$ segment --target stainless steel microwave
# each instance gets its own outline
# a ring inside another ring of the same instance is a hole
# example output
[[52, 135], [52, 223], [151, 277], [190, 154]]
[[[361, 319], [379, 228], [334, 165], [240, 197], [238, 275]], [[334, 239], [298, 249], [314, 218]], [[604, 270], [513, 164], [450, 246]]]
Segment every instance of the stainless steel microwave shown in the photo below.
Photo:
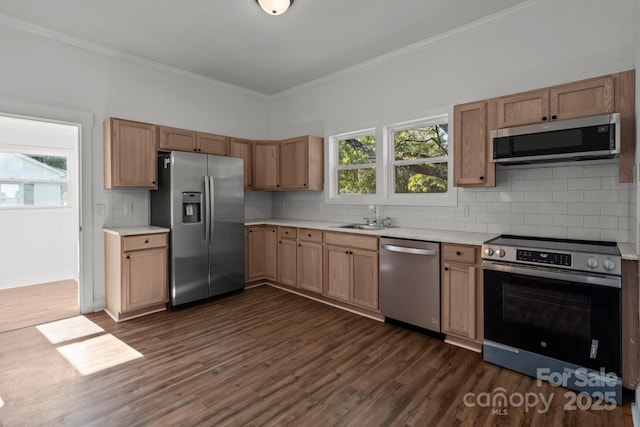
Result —
[[582, 118], [502, 129], [492, 132], [493, 152], [493, 162], [508, 164], [519, 164], [549, 162], [557, 161], [614, 158], [620, 154], [620, 117], [619, 113]]

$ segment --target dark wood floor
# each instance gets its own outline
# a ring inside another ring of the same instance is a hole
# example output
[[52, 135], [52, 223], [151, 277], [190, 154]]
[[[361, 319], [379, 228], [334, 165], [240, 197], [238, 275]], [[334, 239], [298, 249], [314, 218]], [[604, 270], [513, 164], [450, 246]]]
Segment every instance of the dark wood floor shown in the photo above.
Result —
[[[0, 425], [121, 426], [217, 425], [240, 426], [288, 425], [299, 426], [390, 426], [401, 425], [428, 426], [624, 426], [624, 415], [621, 406], [611, 410], [564, 410], [566, 390], [545, 385], [537, 386], [534, 379], [483, 362], [480, 355], [396, 326], [385, 324], [269, 287], [258, 287], [218, 301], [177, 311], [162, 312], [116, 324], [102, 312], [86, 316], [106, 331], [53, 345], [34, 327], [0, 334], [0, 397], [5, 403], [0, 409]], [[110, 333], [144, 356], [86, 376], [79, 374], [56, 348]], [[464, 397], [472, 404], [479, 393], [492, 392], [500, 386], [509, 394], [541, 393], [547, 398], [554, 395], [550, 409], [545, 414], [541, 403], [533, 408], [507, 407], [508, 415], [493, 414], [491, 407], [465, 406]]]
[[73, 279], [0, 290], [0, 332], [8, 331], [74, 316], [79, 314], [78, 293], [78, 283]]

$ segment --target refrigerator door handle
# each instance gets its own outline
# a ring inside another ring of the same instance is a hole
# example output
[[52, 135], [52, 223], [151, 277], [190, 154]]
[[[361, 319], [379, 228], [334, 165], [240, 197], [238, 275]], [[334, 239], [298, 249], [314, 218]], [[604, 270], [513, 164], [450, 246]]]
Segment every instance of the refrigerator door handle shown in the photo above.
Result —
[[215, 212], [215, 185], [213, 176], [208, 176], [209, 185], [208, 212], [210, 212], [210, 217], [208, 223], [210, 231], [209, 234], [209, 244], [212, 244], [214, 236]]
[[210, 243], [210, 233], [211, 213], [209, 207], [209, 201], [211, 197], [210, 190], [210, 184], [209, 177], [205, 176], [204, 182], [205, 198], [204, 202], [205, 218], [205, 232], [204, 238], [205, 242]]

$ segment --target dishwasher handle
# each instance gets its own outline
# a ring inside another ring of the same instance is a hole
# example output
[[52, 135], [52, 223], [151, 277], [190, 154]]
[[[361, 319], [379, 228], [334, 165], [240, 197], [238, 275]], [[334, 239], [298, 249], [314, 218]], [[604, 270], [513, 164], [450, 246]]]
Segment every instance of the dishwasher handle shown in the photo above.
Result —
[[386, 250], [394, 252], [404, 253], [411, 254], [429, 256], [434, 256], [438, 254], [437, 250], [426, 249], [412, 248], [394, 245], [388, 244], [382, 244], [381, 247]]

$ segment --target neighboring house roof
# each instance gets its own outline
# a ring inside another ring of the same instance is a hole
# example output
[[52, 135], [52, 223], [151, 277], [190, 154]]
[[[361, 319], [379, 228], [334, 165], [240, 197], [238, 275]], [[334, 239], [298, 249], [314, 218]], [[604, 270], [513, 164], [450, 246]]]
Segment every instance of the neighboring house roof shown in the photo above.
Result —
[[0, 153], [0, 180], [4, 178], [15, 179], [63, 179], [67, 177], [67, 171], [62, 170], [48, 165], [26, 155], [17, 153]]

